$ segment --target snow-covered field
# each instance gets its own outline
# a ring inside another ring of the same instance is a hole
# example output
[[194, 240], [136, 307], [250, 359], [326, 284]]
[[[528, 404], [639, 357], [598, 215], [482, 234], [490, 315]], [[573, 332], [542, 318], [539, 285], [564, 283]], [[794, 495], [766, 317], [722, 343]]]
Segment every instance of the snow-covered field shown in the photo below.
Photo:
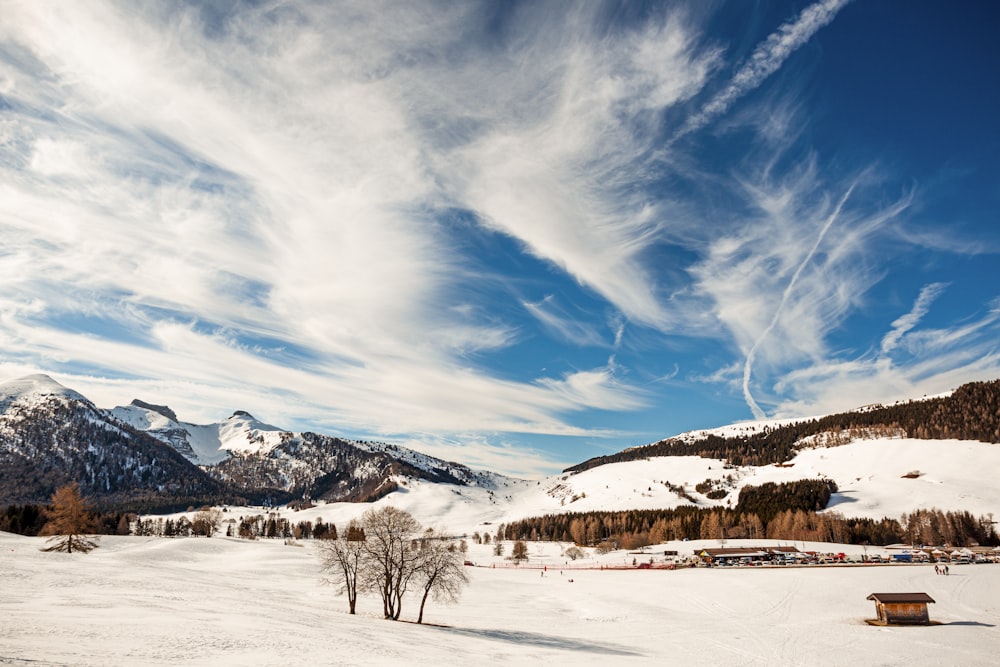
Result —
[[[49, 554], [38, 551], [44, 540], [0, 533], [0, 665], [288, 665], [478, 664], [923, 665], [995, 665], [1000, 646], [1000, 565], [953, 565], [951, 576], [936, 576], [931, 565], [892, 565], [872, 567], [726, 568], [687, 570], [567, 570], [559, 574], [560, 546], [555, 544], [531, 545], [532, 565], [549, 564], [547, 572], [532, 568], [469, 568], [472, 581], [458, 606], [429, 605], [425, 620], [445, 627], [382, 621], [378, 599], [362, 598], [357, 617], [346, 614], [346, 602], [323, 584], [313, 545], [287, 546], [280, 540], [255, 542], [218, 538], [166, 539], [106, 536], [92, 554]], [[874, 628], [863, 621], [875, 615], [868, 593], [925, 591], [937, 601], [929, 608], [936, 627]], [[489, 565], [490, 547], [473, 545], [469, 559]], [[690, 541], [668, 546], [687, 554], [701, 545]], [[403, 610], [403, 618], [414, 619], [417, 605], [410, 600]], [[630, 559], [626, 553], [606, 555], [608, 564]]]

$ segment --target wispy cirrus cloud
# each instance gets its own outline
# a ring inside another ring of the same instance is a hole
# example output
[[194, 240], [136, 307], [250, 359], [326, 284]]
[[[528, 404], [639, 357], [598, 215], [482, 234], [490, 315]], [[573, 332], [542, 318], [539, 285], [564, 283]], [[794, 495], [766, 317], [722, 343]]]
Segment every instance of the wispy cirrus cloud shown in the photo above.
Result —
[[[5, 3], [0, 43], [0, 372], [48, 371], [105, 405], [138, 396], [171, 404], [186, 420], [216, 420], [222, 407], [247, 409], [274, 423], [366, 435], [417, 437], [442, 448], [458, 437], [491, 460], [507, 460], [506, 433], [587, 438], [621, 434], [582, 415], [637, 411], [670, 412], [670, 401], [637, 378], [710, 378], [757, 413], [820, 404], [849, 385], [912, 388], [961, 368], [976, 372], [970, 349], [991, 360], [989, 316], [937, 331], [924, 324], [943, 283], [930, 278], [913, 307], [847, 351], [831, 341], [890, 270], [889, 261], [914, 247], [968, 254], [991, 252], [985, 240], [962, 241], [909, 224], [914, 191], [892, 187], [876, 162], [842, 166], [808, 146], [809, 111], [794, 81], [772, 91], [773, 76], [847, 3], [821, 0], [788, 17], [741, 61], [727, 62], [725, 42], [707, 33], [703, 12], [672, 5], [640, 12], [605, 4], [489, 3], [331, 3], [295, 0], [279, 3]], [[736, 138], [718, 163], [702, 155], [705, 135]], [[940, 356], [936, 365], [911, 353], [920, 348]]]
[[995, 342], [1000, 323], [999, 311], [994, 310], [978, 319], [953, 328], [910, 332], [907, 343], [913, 350], [906, 358], [895, 360], [885, 356], [871, 354], [849, 359], [829, 359], [785, 373], [775, 388], [784, 398], [776, 400], [773, 416], [778, 417], [828, 413], [840, 410], [847, 410], [874, 403], [888, 403], [944, 393], [966, 382], [995, 379], [1000, 365], [1000, 351]]
[[755, 399], [751, 371], [759, 365], [762, 378], [774, 378], [801, 365], [820, 363], [829, 356], [827, 335], [862, 304], [865, 295], [882, 278], [876, 261], [869, 259], [891, 239], [891, 222], [905, 211], [912, 200], [905, 194], [893, 202], [870, 206], [867, 190], [878, 185], [871, 174], [856, 174], [849, 180], [830, 183], [820, 176], [814, 157], [776, 179], [768, 161], [763, 172], [749, 173], [740, 190], [733, 193], [745, 208], [739, 225], [714, 229], [715, 238], [705, 240], [705, 255], [690, 268], [695, 294], [709, 304], [714, 317], [744, 356], [737, 384], [756, 418], [761, 418], [764, 412]]
[[[102, 400], [121, 401], [113, 392], [159, 388], [191, 419], [214, 419], [216, 407], [241, 400], [241, 407], [269, 406], [273, 414], [375, 432], [490, 430], [572, 434], [586, 433], [563, 417], [596, 404], [624, 410], [643, 404], [639, 394], [603, 368], [509, 381], [467, 364], [468, 355], [508, 346], [517, 328], [466, 305], [478, 296], [465, 256], [435, 219], [435, 210], [455, 203], [454, 174], [445, 156], [511, 121], [496, 111], [517, 98], [469, 103], [498, 89], [497, 78], [516, 81], [514, 50], [505, 53], [507, 70], [490, 65], [493, 55], [463, 41], [476, 7], [443, 13], [416, 6], [345, 8], [333, 13], [316, 3], [235, 7], [233, 15], [209, 20], [196, 6], [153, 7], [12, 3], [0, 33], [6, 46], [3, 73], [5, 105], [4, 146], [11, 148], [0, 189], [0, 219], [6, 252], [0, 271], [7, 279], [2, 308], [8, 367], [45, 366]], [[564, 103], [580, 111], [585, 84], [558, 72], [588, 45], [568, 42], [548, 55], [541, 31], [524, 38], [552, 68], [545, 77], [523, 77], [520, 92], [558, 80], [568, 90]], [[637, 56], [638, 45], [613, 42], [605, 76], [626, 65], [641, 90], [669, 101], [671, 83]], [[557, 103], [525, 126], [537, 133], [572, 115]], [[557, 153], [587, 141], [583, 159], [594, 159], [585, 131], [601, 118], [586, 121]], [[470, 136], [443, 137], [434, 117], [443, 104], [447, 128], [460, 128], [468, 117]], [[629, 234], [608, 229], [596, 236], [608, 242], [629, 243]], [[638, 99], [622, 90], [608, 103], [624, 109]], [[448, 52], [460, 48], [477, 67]], [[677, 38], [652, 32], [646, 41]], [[534, 100], [519, 111], [536, 114]]]
[[[658, 242], [661, 221], [648, 195], [636, 188], [646, 178], [648, 154], [659, 131], [654, 115], [693, 96], [704, 84], [719, 56], [714, 49], [699, 49], [681, 14], [658, 16], [642, 30], [625, 30], [610, 37], [597, 35], [594, 17], [581, 6], [565, 15], [515, 17], [517, 34], [527, 36], [499, 56], [505, 69], [500, 81], [490, 81], [490, 91], [482, 90], [479, 75], [469, 90], [462, 90], [462, 97], [487, 101], [470, 114], [484, 124], [485, 130], [447, 155], [455, 164], [445, 171], [450, 192], [478, 214], [483, 224], [519, 240], [528, 252], [558, 267], [611, 303], [633, 321], [666, 328], [674, 316], [664, 307], [656, 273], [647, 267], [642, 255]], [[536, 69], [512, 67], [502, 59], [529, 59], [542, 65]], [[609, 48], [591, 49], [593, 40], [603, 41]]]
[[[574, 317], [563, 308], [558, 305], [553, 295], [548, 295], [541, 301], [536, 303], [524, 302], [524, 308], [546, 328], [562, 339], [580, 347], [591, 346], [607, 347], [610, 343], [606, 333], [601, 331], [588, 320], [585, 321]], [[616, 330], [614, 336], [616, 340], [620, 338], [620, 330]]]
[[753, 364], [757, 350], [779, 323], [782, 316], [782, 312], [797, 285], [798, 280], [820, 247], [832, 225], [836, 222], [853, 188], [853, 184], [843, 196], [826, 218], [819, 230], [816, 239], [792, 274], [785, 288], [781, 293], [781, 297], [768, 324], [754, 342], [747, 353], [743, 371], [743, 393], [746, 401], [757, 419], [762, 419], [766, 416], [754, 399], [750, 387], [750, 381]]
[[933, 301], [945, 291], [947, 284], [941, 283], [933, 283], [923, 287], [911, 311], [892, 322], [892, 328], [883, 338], [881, 344], [881, 354], [891, 353], [898, 345], [900, 341], [908, 332], [912, 330], [927, 313]]

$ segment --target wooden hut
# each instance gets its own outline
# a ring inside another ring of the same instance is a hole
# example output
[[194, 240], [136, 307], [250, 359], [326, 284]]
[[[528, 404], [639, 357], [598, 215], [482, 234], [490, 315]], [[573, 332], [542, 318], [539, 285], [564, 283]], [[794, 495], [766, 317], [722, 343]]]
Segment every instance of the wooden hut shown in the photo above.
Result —
[[880, 624], [903, 625], [930, 625], [930, 621], [927, 604], [935, 602], [930, 596], [922, 592], [915, 593], [873, 593], [866, 598], [875, 602], [878, 618], [876, 622]]

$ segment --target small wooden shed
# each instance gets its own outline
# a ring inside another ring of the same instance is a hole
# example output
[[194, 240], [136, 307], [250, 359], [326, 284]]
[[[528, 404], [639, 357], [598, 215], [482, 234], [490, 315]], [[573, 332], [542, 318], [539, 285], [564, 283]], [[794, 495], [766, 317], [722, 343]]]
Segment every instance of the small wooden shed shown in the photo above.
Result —
[[930, 621], [927, 604], [935, 602], [930, 596], [922, 592], [915, 593], [872, 593], [866, 599], [875, 601], [878, 617], [877, 622], [881, 624], [903, 625], [929, 625]]

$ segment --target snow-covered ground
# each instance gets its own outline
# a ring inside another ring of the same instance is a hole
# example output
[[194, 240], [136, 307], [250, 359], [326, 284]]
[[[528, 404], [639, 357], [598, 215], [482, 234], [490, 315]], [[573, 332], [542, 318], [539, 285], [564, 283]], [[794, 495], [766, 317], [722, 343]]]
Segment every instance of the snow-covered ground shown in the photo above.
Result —
[[[994, 665], [1000, 646], [1000, 565], [953, 565], [951, 576], [936, 576], [931, 565], [892, 565], [871, 567], [723, 568], [688, 570], [559, 570], [561, 545], [531, 544], [532, 564], [550, 563], [547, 573], [535, 568], [468, 568], [472, 581], [457, 606], [429, 605], [424, 620], [444, 627], [381, 620], [377, 598], [362, 598], [357, 617], [346, 614], [346, 602], [323, 584], [313, 545], [287, 546], [280, 540], [255, 542], [217, 538], [165, 539], [105, 536], [99, 549], [87, 555], [41, 553], [42, 539], [0, 533], [0, 665], [265, 665], [506, 664], [901, 665]], [[869, 627], [863, 620], [875, 616], [869, 593], [926, 591], [937, 603], [930, 606], [931, 618], [942, 625], [906, 628]], [[490, 547], [473, 545], [469, 557], [482, 565], [491, 563]], [[688, 554], [701, 545], [689, 541], [668, 546]], [[402, 618], [415, 619], [416, 603], [408, 600]], [[627, 561], [627, 553], [604, 556], [607, 563]]]

